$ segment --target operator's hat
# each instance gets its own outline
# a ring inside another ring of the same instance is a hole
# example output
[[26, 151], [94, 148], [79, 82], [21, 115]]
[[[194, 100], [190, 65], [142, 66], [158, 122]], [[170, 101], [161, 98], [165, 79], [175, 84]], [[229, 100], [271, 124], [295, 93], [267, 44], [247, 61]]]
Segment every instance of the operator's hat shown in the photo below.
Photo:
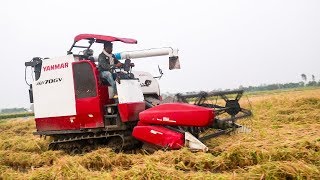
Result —
[[104, 43], [104, 47], [112, 47], [113, 46], [112, 42], [109, 41], [105, 41]]

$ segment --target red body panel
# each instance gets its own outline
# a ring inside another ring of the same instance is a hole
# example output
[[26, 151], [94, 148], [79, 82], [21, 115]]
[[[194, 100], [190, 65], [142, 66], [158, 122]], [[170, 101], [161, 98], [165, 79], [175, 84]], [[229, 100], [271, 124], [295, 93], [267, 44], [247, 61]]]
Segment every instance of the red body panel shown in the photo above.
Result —
[[158, 126], [136, 126], [133, 130], [133, 131], [132, 135], [137, 139], [141, 141], [159, 146], [164, 148], [168, 147], [171, 149], [179, 149], [184, 146], [184, 134], [168, 129], [164, 127]]
[[80, 127], [81, 122], [78, 119], [74, 120], [76, 116], [64, 116], [62, 117], [57, 117], [39, 118], [35, 118], [36, 125], [36, 129], [39, 131], [43, 131], [60, 130], [78, 130]]
[[79, 118], [81, 123], [80, 126], [81, 130], [83, 128], [91, 128], [104, 127], [103, 115], [103, 111], [101, 111], [100, 100], [98, 97], [93, 97], [95, 98], [88, 98], [76, 99], [76, 109], [77, 113], [76, 117], [77, 119]]
[[76, 107], [77, 115], [71, 116], [55, 117], [41, 118], [37, 118], [35, 119], [36, 123], [36, 126], [38, 131], [61, 130], [78, 130], [86, 128], [91, 128], [104, 127], [104, 123], [102, 117], [102, 113], [100, 109], [100, 103], [99, 98], [95, 97], [93, 98], [89, 98], [77, 99], [76, 102]]
[[195, 126], [200, 127], [207, 126], [213, 123], [214, 113], [212, 109], [202, 107], [183, 103], [169, 103], [167, 104], [162, 104], [144, 111], [139, 114], [139, 118], [141, 123], [148, 124], [168, 125], [189, 126]]
[[128, 103], [118, 104], [119, 113], [121, 118], [122, 122], [135, 121], [137, 121], [139, 117], [139, 113], [145, 110], [145, 103], [143, 102], [137, 102], [135, 103]]
[[107, 41], [111, 42], [116, 41], [120, 41], [124, 43], [135, 44], [137, 44], [137, 40], [129, 38], [121, 38], [110, 36], [101, 35], [91, 34], [81, 34], [77, 35], [74, 39], [75, 42], [79, 41], [83, 39], [95, 39], [99, 42], [100, 41]]

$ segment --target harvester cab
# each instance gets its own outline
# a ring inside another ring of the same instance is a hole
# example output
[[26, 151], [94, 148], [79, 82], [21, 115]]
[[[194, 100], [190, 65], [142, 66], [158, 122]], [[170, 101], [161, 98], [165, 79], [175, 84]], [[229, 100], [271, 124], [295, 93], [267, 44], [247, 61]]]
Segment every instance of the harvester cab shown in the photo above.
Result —
[[[35, 122], [37, 130], [34, 135], [52, 136], [53, 140], [50, 145], [50, 149], [61, 149], [73, 153], [86, 152], [94, 148], [98, 145], [105, 145], [117, 150], [143, 146], [147, 149], [156, 149], [160, 148], [171, 149], [178, 149], [184, 146], [194, 149], [205, 150], [209, 149], [202, 143], [207, 139], [224, 134], [241, 126], [235, 123], [237, 119], [243, 118], [251, 115], [251, 111], [242, 108], [238, 102], [243, 92], [239, 91], [210, 94], [177, 95], [171, 103], [165, 103], [161, 100], [159, 84], [157, 80], [163, 75], [162, 71], [159, 67], [160, 76], [156, 77], [147, 72], [137, 71], [132, 70], [133, 65], [131, 59], [143, 58], [157, 56], [169, 56], [169, 69], [179, 69], [180, 65], [177, 48], [157, 48], [117, 53], [113, 55], [119, 60], [126, 60], [121, 68], [114, 67], [116, 78], [117, 98], [113, 98], [113, 91], [109, 84], [103, 82], [97, 67], [97, 61], [90, 47], [95, 43], [113, 42], [117, 41], [136, 45], [137, 40], [133, 39], [91, 34], [80, 34], [74, 38], [74, 42], [65, 56], [53, 58], [33, 58], [30, 62], [26, 62], [24, 66], [33, 68], [35, 77], [29, 88], [30, 102], [34, 103]], [[214, 96], [219, 96], [227, 102], [223, 105], [210, 104], [206, 101]], [[213, 134], [204, 136], [200, 133], [212, 129], [218, 129]], [[235, 99], [228, 99], [228, 95], [232, 93], [237, 94]], [[78, 41], [87, 41], [87, 45], [79, 45]], [[72, 51], [76, 48], [82, 49], [79, 54]]]

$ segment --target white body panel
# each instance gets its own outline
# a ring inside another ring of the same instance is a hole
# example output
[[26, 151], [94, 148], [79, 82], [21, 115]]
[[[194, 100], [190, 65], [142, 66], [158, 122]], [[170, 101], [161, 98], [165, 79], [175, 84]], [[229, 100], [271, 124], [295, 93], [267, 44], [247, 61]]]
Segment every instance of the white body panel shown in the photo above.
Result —
[[72, 66], [72, 62], [74, 62], [74, 58], [73, 55], [66, 56], [49, 59], [44, 60], [42, 63], [41, 75], [40, 78], [32, 83], [33, 88], [34, 106], [35, 118], [55, 117], [62, 116], [67, 116], [76, 115], [75, 95], [74, 90], [74, 84]]
[[[150, 73], [141, 71], [132, 71], [133, 75], [134, 73], [135, 78], [138, 78], [143, 94], [157, 94], [159, 97], [160, 93], [160, 90], [158, 81], [154, 78], [153, 77]], [[144, 86], [144, 84], [146, 80], [150, 80], [151, 82], [152, 83], [148, 86]]]
[[126, 103], [143, 102], [144, 102], [144, 97], [139, 83], [138, 80], [120, 80], [120, 84], [116, 81], [117, 90], [118, 94], [118, 99], [120, 104]]

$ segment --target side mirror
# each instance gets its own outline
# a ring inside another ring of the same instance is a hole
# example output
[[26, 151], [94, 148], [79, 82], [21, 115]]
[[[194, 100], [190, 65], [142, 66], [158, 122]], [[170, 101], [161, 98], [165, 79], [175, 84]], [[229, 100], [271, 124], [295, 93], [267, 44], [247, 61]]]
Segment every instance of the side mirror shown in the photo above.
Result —
[[35, 76], [35, 80], [38, 80], [41, 74], [42, 62], [42, 58], [38, 57], [34, 57], [31, 61], [27, 62], [25, 62], [25, 66], [27, 67], [31, 66], [30, 67], [34, 68]]

